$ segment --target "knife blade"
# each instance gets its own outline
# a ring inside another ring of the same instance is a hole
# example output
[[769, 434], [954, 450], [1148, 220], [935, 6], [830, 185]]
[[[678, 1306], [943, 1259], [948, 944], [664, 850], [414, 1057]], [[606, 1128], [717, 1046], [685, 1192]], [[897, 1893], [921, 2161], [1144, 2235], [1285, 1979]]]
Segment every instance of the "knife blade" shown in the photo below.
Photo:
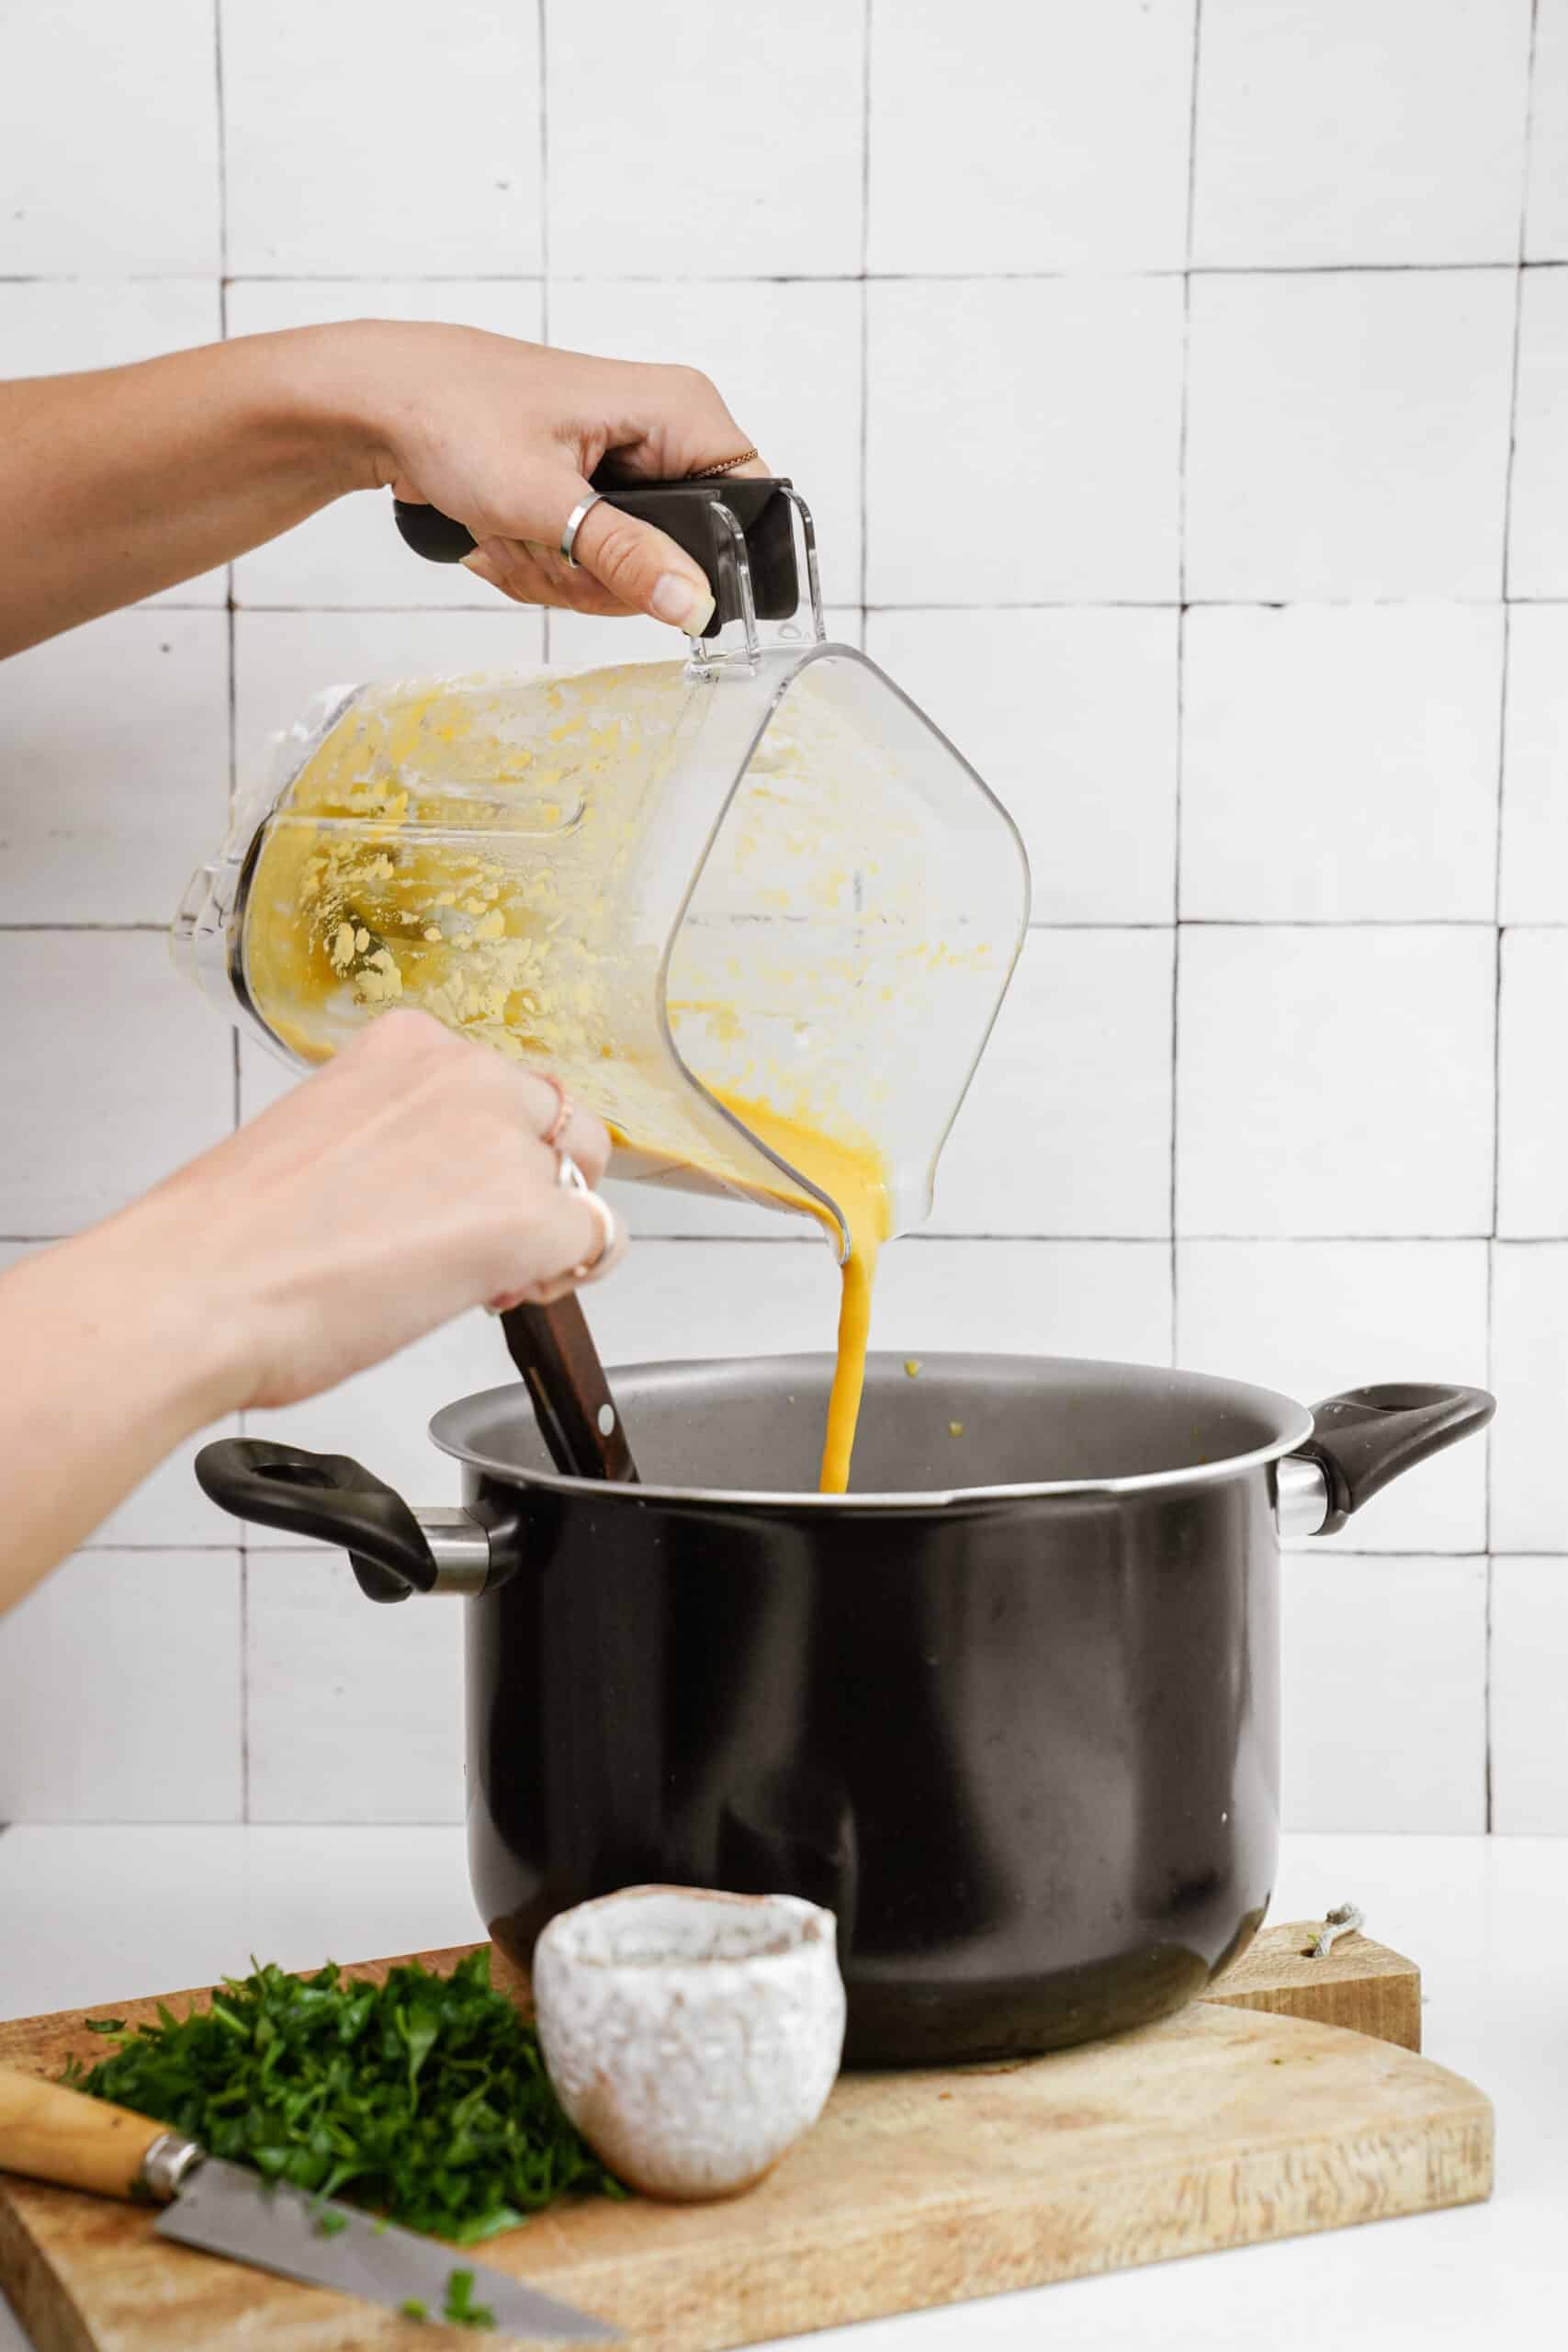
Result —
[[442, 2318], [454, 2272], [472, 2273], [471, 2301], [492, 2312], [497, 2333], [536, 2341], [583, 2343], [616, 2341], [616, 2328], [492, 2267], [481, 2266], [447, 2244], [383, 2222], [358, 2209], [291, 2188], [270, 2186], [247, 2168], [216, 2158], [155, 2121], [54, 2083], [0, 2067], [0, 2168], [76, 2189], [163, 2203], [154, 2232], [188, 2247], [397, 2310], [414, 2301], [433, 2322]]
[[471, 2262], [466, 2254], [344, 2204], [285, 2188], [269, 2188], [244, 2167], [205, 2155], [192, 2166], [177, 2194], [153, 2225], [158, 2234], [204, 2252], [235, 2259], [287, 2277], [397, 2309], [409, 2301], [423, 2303], [432, 2321], [440, 2318], [454, 2269], [473, 2272], [472, 2299], [493, 2312], [497, 2332], [526, 2338], [564, 2342], [615, 2341], [619, 2331], [498, 2270]]

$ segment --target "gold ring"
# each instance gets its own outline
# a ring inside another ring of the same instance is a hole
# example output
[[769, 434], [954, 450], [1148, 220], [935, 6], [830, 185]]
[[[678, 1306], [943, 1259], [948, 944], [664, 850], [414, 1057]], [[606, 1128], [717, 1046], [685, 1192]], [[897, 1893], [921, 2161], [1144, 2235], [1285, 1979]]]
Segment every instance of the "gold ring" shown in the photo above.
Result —
[[725, 460], [693, 471], [685, 478], [690, 481], [699, 481], [721, 477], [747, 463], [760, 458], [760, 453], [754, 446]]
[[558, 1106], [553, 1121], [540, 1137], [543, 1143], [554, 1149], [574, 1116], [574, 1103], [562, 1081], [552, 1073], [541, 1070], [532, 1073], [555, 1091]]

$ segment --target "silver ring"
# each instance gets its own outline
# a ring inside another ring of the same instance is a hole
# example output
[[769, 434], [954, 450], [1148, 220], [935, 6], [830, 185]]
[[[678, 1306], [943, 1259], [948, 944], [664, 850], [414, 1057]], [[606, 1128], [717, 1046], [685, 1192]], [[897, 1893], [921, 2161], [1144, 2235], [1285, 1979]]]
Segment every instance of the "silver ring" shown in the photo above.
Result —
[[579, 1283], [592, 1282], [604, 1270], [619, 1238], [618, 1223], [614, 1212], [589, 1184], [570, 1155], [558, 1148], [558, 1187], [577, 1193], [592, 1212], [600, 1227], [600, 1245], [592, 1256], [570, 1269], [570, 1279]]
[[564, 527], [559, 543], [559, 552], [565, 562], [571, 568], [579, 568], [572, 552], [581, 525], [592, 507], [602, 500], [604, 494], [594, 492], [572, 509]]

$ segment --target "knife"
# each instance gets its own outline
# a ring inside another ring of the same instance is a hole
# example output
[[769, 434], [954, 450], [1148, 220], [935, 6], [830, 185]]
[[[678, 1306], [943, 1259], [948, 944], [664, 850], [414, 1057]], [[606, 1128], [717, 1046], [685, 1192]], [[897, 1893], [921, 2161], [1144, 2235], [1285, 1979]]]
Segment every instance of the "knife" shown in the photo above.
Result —
[[636, 1485], [639, 1476], [593, 1340], [578, 1298], [570, 1295], [548, 1306], [521, 1306], [501, 1312], [499, 1318], [510, 1354], [529, 1390], [539, 1429], [557, 1469], [566, 1475]]
[[192, 2248], [398, 2310], [416, 2302], [433, 2323], [441, 2320], [454, 2271], [472, 2273], [470, 2300], [492, 2312], [496, 2332], [526, 2339], [584, 2343], [615, 2341], [620, 2331], [503, 2273], [473, 2264], [462, 2251], [307, 2191], [268, 2185], [248, 2168], [213, 2157], [153, 2120], [14, 2069], [0, 2067], [0, 2168], [67, 2188], [164, 2205], [156, 2233]]

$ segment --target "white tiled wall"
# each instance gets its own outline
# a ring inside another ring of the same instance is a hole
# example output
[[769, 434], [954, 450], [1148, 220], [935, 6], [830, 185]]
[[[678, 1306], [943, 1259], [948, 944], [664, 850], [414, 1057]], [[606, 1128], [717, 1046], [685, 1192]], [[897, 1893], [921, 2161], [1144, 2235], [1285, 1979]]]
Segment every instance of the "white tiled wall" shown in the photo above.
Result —
[[[1568, 0], [798, 0], [787, 12], [644, 6], [391, 0], [64, 0], [0, 14], [0, 373], [50, 373], [315, 318], [455, 318], [562, 344], [705, 366], [750, 434], [812, 496], [835, 628], [889, 667], [997, 784], [1029, 838], [1037, 926], [989, 1057], [950, 1146], [932, 1229], [891, 1252], [878, 1306], [885, 1343], [1115, 1354], [1245, 1374], [1307, 1398], [1381, 1377], [1490, 1379], [1502, 1402], [1494, 1438], [1431, 1465], [1286, 1566], [1286, 1815], [1296, 1826], [1568, 1831], [1568, 1755], [1558, 1690], [1568, 1625], [1568, 1088], [1561, 1040], [1568, 992]], [[173, 978], [158, 932], [266, 735], [322, 685], [363, 675], [537, 660], [546, 630], [468, 578], [412, 562], [367, 496], [214, 574], [0, 668], [0, 1258], [76, 1227], [213, 1139], [281, 1082]], [[457, 1611], [370, 1611], [335, 1556], [233, 1540], [178, 1460], [0, 1629], [0, 1817], [457, 1817]], [[644, 1193], [627, 1197], [639, 1246], [593, 1310], [607, 1357], [822, 1345], [835, 1289], [826, 1252], [753, 1213]], [[442, 1500], [453, 1476], [420, 1435], [437, 1404], [502, 1375], [495, 1333], [478, 1317], [284, 1421]], [[554, 658], [648, 648], [652, 628], [553, 620]], [[66, 1684], [82, 1737], [61, 1743], [53, 1693]]]
[[1264, 603], [1496, 598], [1502, 581], [1517, 272], [1503, 268], [1195, 273], [1190, 280], [1187, 390], [1185, 588], [1195, 602]]

